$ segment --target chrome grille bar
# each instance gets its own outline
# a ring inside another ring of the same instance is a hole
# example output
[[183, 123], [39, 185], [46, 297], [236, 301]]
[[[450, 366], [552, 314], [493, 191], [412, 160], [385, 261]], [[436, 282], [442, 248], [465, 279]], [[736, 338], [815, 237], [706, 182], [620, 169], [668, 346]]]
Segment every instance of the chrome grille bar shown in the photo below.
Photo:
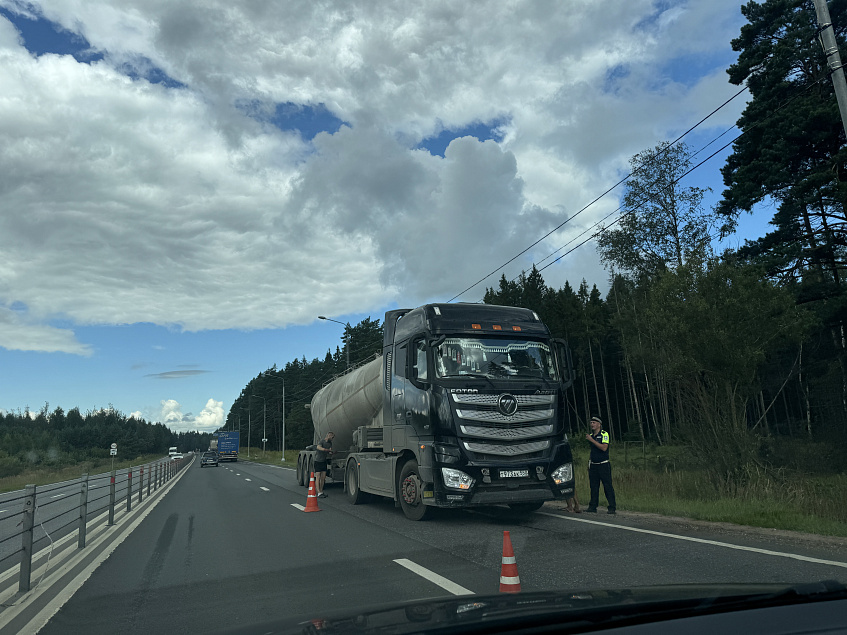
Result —
[[[483, 406], [496, 406], [499, 398], [501, 394], [465, 394], [451, 393], [454, 402], [460, 404]], [[534, 394], [530, 395], [514, 395], [519, 406], [544, 405], [553, 403], [555, 399], [555, 394], [545, 395]]]
[[553, 430], [553, 424], [519, 428], [494, 428], [478, 426], [469, 426], [461, 425], [460, 430], [463, 435], [483, 438], [507, 440], [513, 440], [524, 439], [547, 435], [551, 434]]
[[488, 422], [495, 423], [520, 423], [536, 421], [542, 421], [553, 417], [553, 409], [541, 410], [520, 410], [513, 415], [509, 416], [504, 415], [498, 411], [488, 410], [471, 410], [457, 409], [456, 414], [459, 418], [470, 421]]
[[471, 452], [482, 453], [501, 456], [511, 456], [530, 453], [540, 451], [546, 449], [550, 443], [549, 439], [542, 441], [532, 442], [513, 445], [480, 443], [463, 441], [465, 448]]

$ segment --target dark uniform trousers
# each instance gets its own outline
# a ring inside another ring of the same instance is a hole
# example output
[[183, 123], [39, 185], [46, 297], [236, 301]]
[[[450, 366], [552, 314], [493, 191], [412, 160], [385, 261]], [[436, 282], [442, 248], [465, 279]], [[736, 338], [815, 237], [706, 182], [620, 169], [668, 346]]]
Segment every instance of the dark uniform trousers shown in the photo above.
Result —
[[596, 509], [599, 502], [599, 490], [600, 484], [602, 481], [605, 496], [608, 502], [608, 511], [616, 511], [616, 503], [614, 490], [612, 485], [611, 468], [611, 464], [607, 461], [602, 463], [590, 463], [589, 468], [590, 500], [589, 505], [589, 509]]

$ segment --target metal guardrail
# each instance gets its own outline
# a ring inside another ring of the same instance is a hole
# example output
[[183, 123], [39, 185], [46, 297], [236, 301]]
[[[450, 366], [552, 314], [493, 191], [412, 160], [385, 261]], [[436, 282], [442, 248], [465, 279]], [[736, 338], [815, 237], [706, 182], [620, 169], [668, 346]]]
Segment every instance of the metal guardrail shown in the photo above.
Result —
[[[0, 556], [0, 571], [7, 570], [2, 564], [7, 560], [20, 556], [19, 592], [28, 592], [31, 586], [32, 560], [35, 546], [46, 539], [53, 542], [50, 534], [58, 535], [63, 530], [76, 523], [78, 534], [77, 549], [85, 548], [87, 522], [108, 509], [108, 526], [115, 525], [115, 506], [125, 502], [127, 512], [131, 511], [134, 497], [139, 505], [145, 496], [145, 488], [148, 497], [175, 476], [190, 463], [189, 459], [163, 459], [147, 464], [92, 477], [85, 473], [77, 480], [43, 486], [26, 485], [22, 495], [10, 497], [0, 497], [0, 505], [5, 507], [21, 503], [21, 509], [17, 514], [0, 519], [0, 553], [8, 548], [7, 542], [20, 538], [20, 549]], [[61, 505], [54, 509], [54, 506], [77, 492], [79, 496], [77, 506]], [[13, 531], [6, 535], [2, 525], [11, 522], [20, 517]], [[57, 509], [53, 515], [43, 516], [45, 510]], [[44, 534], [37, 538], [35, 534], [39, 527]], [[45, 529], [44, 524], [52, 524], [49, 532]]]

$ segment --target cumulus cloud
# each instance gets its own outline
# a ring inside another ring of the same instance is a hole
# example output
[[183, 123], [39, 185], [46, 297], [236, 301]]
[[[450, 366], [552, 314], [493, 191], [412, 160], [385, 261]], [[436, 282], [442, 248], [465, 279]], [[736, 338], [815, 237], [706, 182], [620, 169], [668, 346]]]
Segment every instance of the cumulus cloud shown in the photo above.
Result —
[[0, 306], [0, 346], [9, 350], [52, 352], [61, 352], [85, 356], [89, 356], [93, 353], [90, 347], [79, 342], [72, 330], [34, 323], [27, 319], [26, 315]]
[[222, 401], [217, 401], [210, 398], [200, 413], [196, 416], [189, 412], [183, 414], [181, 404], [173, 399], [162, 400], [160, 409], [151, 419], [162, 423], [171, 429], [178, 432], [182, 431], [213, 432], [222, 426], [225, 420], [225, 414]]
[[[738, 0], [665, 5], [648, 0], [611, 0], [605, 3], [478, 2], [375, 3], [326, 0], [306, 3], [293, 13], [272, 2], [58, 1], [47, 3], [0, 0], [8, 12], [45, 18], [87, 41], [101, 57], [89, 64], [67, 55], [31, 55], [13, 24], [0, 15], [0, 197], [8, 213], [0, 215], [0, 306], [26, 305], [27, 319], [0, 317], [0, 347], [89, 353], [68, 330], [48, 326], [56, 316], [77, 325], [149, 322], [188, 329], [265, 328], [307, 323], [329, 305], [339, 313], [365, 312], [387, 304], [449, 298], [556, 227], [621, 176], [630, 155], [678, 133], [733, 93], [722, 70], [732, 59], [729, 43], [741, 24]], [[311, 139], [273, 125], [268, 116], [280, 104], [323, 107], [345, 125]], [[581, 215], [501, 272], [511, 278], [554, 251], [618, 205], [613, 197]], [[551, 284], [604, 276], [589, 245], [544, 273]], [[457, 137], [440, 158], [422, 149], [421, 143], [442, 131], [497, 121], [498, 142]], [[716, 126], [736, 119], [741, 103], [723, 112]], [[149, 83], [154, 68], [174, 82]], [[462, 299], [480, 299], [484, 285]]]

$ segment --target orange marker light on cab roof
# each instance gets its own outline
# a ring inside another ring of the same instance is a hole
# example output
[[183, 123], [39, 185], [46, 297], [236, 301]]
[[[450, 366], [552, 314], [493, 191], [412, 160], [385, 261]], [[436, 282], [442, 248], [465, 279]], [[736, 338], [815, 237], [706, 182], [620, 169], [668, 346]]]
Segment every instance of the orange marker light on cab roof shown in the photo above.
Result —
[[499, 325], [493, 325], [493, 330], [498, 331], [502, 330], [502, 327]]
[[472, 329], [479, 330], [481, 329], [481, 325], [479, 324], [472, 324]]
[[517, 326], [513, 326], [512, 329], [514, 331], [520, 331], [522, 330], [521, 327]]

